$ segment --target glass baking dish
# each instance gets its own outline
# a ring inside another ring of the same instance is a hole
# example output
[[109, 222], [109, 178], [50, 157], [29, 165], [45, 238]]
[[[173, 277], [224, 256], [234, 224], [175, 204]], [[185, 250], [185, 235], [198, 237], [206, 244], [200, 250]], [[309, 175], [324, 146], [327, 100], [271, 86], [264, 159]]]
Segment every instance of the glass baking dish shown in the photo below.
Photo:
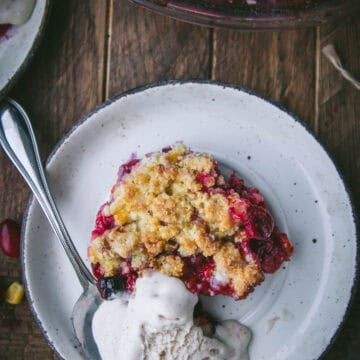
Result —
[[161, 14], [167, 15], [174, 18], [193, 23], [215, 27], [222, 27], [239, 29], [260, 30], [289, 28], [318, 25], [334, 19], [348, 15], [360, 10], [360, 0], [198, 0], [194, 1], [188, 0], [131, 0], [132, 2]]

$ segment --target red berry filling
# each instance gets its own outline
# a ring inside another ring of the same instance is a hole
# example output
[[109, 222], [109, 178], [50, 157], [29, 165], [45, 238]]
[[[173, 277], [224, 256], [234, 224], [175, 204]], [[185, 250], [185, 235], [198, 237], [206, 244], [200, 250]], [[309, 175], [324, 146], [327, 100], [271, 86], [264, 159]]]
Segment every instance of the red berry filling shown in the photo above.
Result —
[[249, 237], [255, 239], [268, 239], [271, 235], [273, 231], [274, 227], [274, 222], [272, 217], [268, 211], [264, 208], [256, 205], [251, 205], [248, 210], [248, 221], [245, 225], [245, 229]]
[[228, 284], [222, 284], [216, 281], [214, 277], [215, 264], [212, 257], [205, 257], [199, 254], [199, 255], [184, 258], [185, 263], [184, 268], [184, 272], [182, 278], [186, 286], [190, 291], [194, 293], [214, 296], [220, 294], [233, 296], [234, 291], [233, 287]]
[[132, 170], [140, 161], [140, 160], [135, 158], [133, 159], [132, 159], [126, 163], [120, 166], [118, 173], [118, 181], [122, 181], [121, 180], [126, 174], [130, 174]]
[[184, 267], [184, 272], [182, 278], [184, 282], [188, 289], [194, 293], [203, 294], [208, 294], [211, 290], [210, 280], [211, 280], [215, 265], [212, 258], [207, 258], [201, 255], [193, 256], [184, 259], [185, 262]]
[[209, 189], [211, 187], [215, 184], [216, 178], [219, 175], [214, 172], [213, 172], [209, 174], [203, 173], [199, 173], [197, 177], [197, 181], [203, 185], [203, 190]]
[[254, 252], [257, 256], [260, 262], [262, 270], [266, 273], [274, 273], [281, 265], [285, 261], [289, 261], [292, 254], [294, 250], [292, 245], [285, 234], [280, 232], [276, 227], [270, 238], [265, 241], [251, 241], [250, 246]]
[[131, 267], [131, 262], [130, 260], [126, 260], [123, 265], [119, 270], [119, 276], [123, 279], [125, 280], [125, 287], [127, 291], [131, 293], [134, 290], [136, 281], [138, 277], [138, 273], [135, 269]]
[[[274, 273], [284, 261], [288, 261], [293, 253], [293, 247], [286, 234], [280, 232], [275, 225], [272, 217], [267, 208], [263, 197], [257, 189], [245, 186], [244, 181], [238, 178], [233, 171], [226, 183], [217, 168], [216, 160], [214, 166], [210, 172], [199, 172], [196, 176], [196, 181], [202, 185], [202, 191], [210, 194], [220, 194], [226, 197], [229, 204], [228, 211], [232, 219], [238, 226], [241, 236], [240, 240], [234, 236], [230, 236], [221, 240], [231, 242], [240, 253], [242, 258], [249, 262], [255, 262], [260, 270], [265, 273]], [[183, 272], [179, 277], [190, 291], [194, 293], [214, 296], [219, 294], [233, 296], [236, 300], [247, 295], [237, 295], [232, 284], [226, 281], [219, 281], [216, 275], [216, 266], [213, 256], [206, 257], [199, 252], [194, 255], [182, 258], [183, 264]], [[122, 259], [122, 264], [117, 275], [118, 281], [111, 281], [105, 275], [99, 264], [93, 264], [93, 271], [96, 278], [100, 281], [107, 279], [103, 284], [109, 284], [109, 288], [115, 288], [119, 284], [129, 292], [133, 292], [139, 273], [144, 269], [132, 268], [131, 263], [131, 256], [127, 259]], [[107, 203], [102, 206], [97, 215], [96, 226], [92, 234], [93, 238], [103, 235], [105, 231], [111, 229], [115, 226], [113, 216], [104, 216], [103, 210]], [[118, 181], [120, 182], [124, 176], [130, 174], [139, 164], [140, 160], [134, 158], [119, 168]], [[202, 221], [198, 211], [195, 207], [190, 221]], [[102, 288], [102, 292], [107, 296], [110, 290]], [[164, 153], [170, 152], [172, 148], [163, 148]], [[180, 256], [176, 249], [172, 254]]]
[[[183, 275], [181, 278], [188, 289], [192, 292], [198, 294], [210, 295], [212, 296], [220, 294], [232, 296], [234, 292], [233, 287], [226, 284], [217, 283], [214, 279], [214, 275], [215, 263], [211, 257], [206, 258], [202, 255], [198, 255], [184, 258], [185, 265]], [[119, 271], [119, 275], [115, 277], [121, 280], [119, 283], [125, 283], [125, 288], [129, 293], [133, 292], [138, 275], [138, 270], [131, 267], [129, 259], [127, 260], [125, 265]], [[97, 279], [103, 279], [104, 277], [101, 267], [97, 264], [96, 266], [93, 266], [93, 272]]]
[[104, 277], [104, 272], [101, 267], [99, 263], [95, 263], [97, 264], [91, 264], [92, 270], [93, 273], [96, 279], [98, 280], [103, 277]]
[[95, 228], [92, 232], [92, 237], [93, 239], [99, 236], [103, 235], [103, 233], [107, 230], [109, 230], [115, 226], [113, 216], [104, 216], [103, 211], [104, 207], [108, 205], [108, 203], [106, 203], [102, 205], [97, 214], [95, 226]]

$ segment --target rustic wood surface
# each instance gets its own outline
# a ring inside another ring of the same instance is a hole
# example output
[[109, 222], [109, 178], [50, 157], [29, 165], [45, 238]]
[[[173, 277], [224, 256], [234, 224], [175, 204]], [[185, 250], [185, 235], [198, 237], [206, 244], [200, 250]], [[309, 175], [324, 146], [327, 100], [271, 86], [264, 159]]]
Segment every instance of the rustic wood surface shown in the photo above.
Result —
[[[355, 76], [360, 77], [360, 20], [348, 20], [341, 23], [295, 31], [260, 33], [245, 33], [223, 30], [214, 30], [186, 24], [157, 15], [130, 5], [127, 0], [87, 1], [68, 0], [54, 2], [52, 11], [43, 41], [32, 62], [10, 95], [21, 102], [31, 115], [43, 157], [47, 156], [54, 145], [76, 120], [109, 97], [133, 87], [160, 80], [197, 78], [223, 80], [251, 88], [268, 97], [282, 103], [290, 110], [297, 114], [315, 131], [338, 165], [353, 192], [355, 205], [360, 206], [360, 189], [357, 185], [360, 174], [360, 123], [357, 118], [360, 111], [360, 92], [355, 90], [349, 83], [342, 79], [321, 53], [321, 47], [330, 42], [334, 44], [346, 66]], [[55, 359], [33, 320], [26, 301], [16, 307], [0, 302], [0, 358], [12, 360], [23, 359]], [[4, 155], [0, 151], [0, 219], [12, 218], [20, 221], [29, 194], [26, 186]], [[327, 360], [354, 360], [360, 357], [360, 294], [358, 294], [343, 328], [329, 352], [323, 357]], [[4, 291], [9, 283], [21, 277], [19, 261], [0, 254], [0, 293]]]

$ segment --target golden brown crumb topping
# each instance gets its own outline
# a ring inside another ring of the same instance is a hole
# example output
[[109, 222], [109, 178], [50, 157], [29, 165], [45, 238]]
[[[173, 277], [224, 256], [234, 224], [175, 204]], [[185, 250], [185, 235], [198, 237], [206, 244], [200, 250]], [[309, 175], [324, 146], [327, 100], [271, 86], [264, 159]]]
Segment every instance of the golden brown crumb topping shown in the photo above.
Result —
[[[103, 216], [112, 217], [115, 225], [100, 236], [95, 237], [91, 243], [89, 259], [94, 264], [99, 263], [106, 276], [112, 276], [117, 272], [123, 260], [130, 261], [132, 268], [139, 269], [150, 267], [171, 276], [181, 277], [184, 269], [184, 257], [200, 254], [206, 257], [212, 256], [215, 264], [215, 272], [224, 274], [240, 297], [263, 279], [263, 274], [254, 260], [250, 257], [243, 259], [238, 249], [228, 239], [235, 236], [237, 241], [241, 241], [242, 229], [229, 213], [229, 196], [221, 192], [215, 193], [204, 191], [204, 182], [207, 187], [224, 184], [224, 179], [216, 170], [216, 162], [209, 154], [189, 152], [185, 146], [178, 144], [166, 152], [155, 153], [140, 162], [113, 187], [111, 201], [102, 210]], [[239, 198], [238, 193], [232, 193], [232, 198]]]

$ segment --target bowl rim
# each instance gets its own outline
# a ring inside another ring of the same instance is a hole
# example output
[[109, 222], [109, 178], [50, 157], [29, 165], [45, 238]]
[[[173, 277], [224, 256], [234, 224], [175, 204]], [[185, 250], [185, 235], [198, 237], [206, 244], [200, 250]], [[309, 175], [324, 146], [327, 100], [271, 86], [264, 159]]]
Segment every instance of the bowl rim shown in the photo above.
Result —
[[49, 15], [51, 11], [53, 4], [53, 0], [45, 0], [45, 6], [43, 14], [39, 28], [34, 38], [33, 43], [29, 51], [21, 64], [6, 84], [0, 91], [0, 100], [4, 98], [14, 86], [21, 76], [22, 76], [34, 57], [37, 50], [40, 46], [41, 42], [44, 37], [45, 30], [49, 22]]

